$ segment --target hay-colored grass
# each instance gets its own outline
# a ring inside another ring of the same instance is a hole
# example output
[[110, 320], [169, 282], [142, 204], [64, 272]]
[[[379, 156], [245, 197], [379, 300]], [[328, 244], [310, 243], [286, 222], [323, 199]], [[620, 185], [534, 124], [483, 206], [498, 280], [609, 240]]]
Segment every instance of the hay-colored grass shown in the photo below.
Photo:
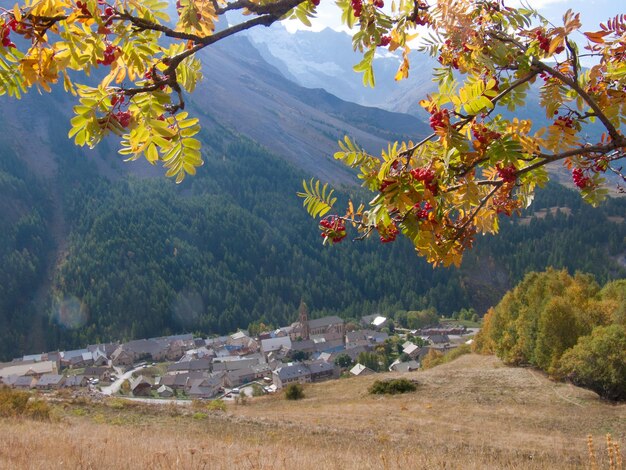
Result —
[[[57, 422], [45, 423], [23, 420], [0, 420], [0, 468], [56, 469], [143, 468], [192, 469], [260, 468], [267, 469], [379, 469], [390, 468], [534, 469], [583, 468], [589, 465], [587, 437], [590, 433], [600, 443], [609, 432], [615, 442], [626, 443], [626, 405], [608, 404], [590, 392], [564, 384], [554, 383], [533, 370], [504, 367], [496, 358], [470, 355], [431, 370], [402, 375], [420, 382], [416, 392], [397, 396], [371, 396], [366, 389], [380, 376], [346, 379], [305, 386], [305, 399], [293, 402], [285, 400], [282, 394], [252, 399], [244, 406], [231, 405], [225, 413], [209, 411], [194, 419], [194, 410], [163, 406], [134, 406], [121, 409], [105, 405], [80, 405], [81, 413], [74, 413], [75, 404], [59, 409]], [[598, 448], [598, 468], [607, 468], [608, 457]]]

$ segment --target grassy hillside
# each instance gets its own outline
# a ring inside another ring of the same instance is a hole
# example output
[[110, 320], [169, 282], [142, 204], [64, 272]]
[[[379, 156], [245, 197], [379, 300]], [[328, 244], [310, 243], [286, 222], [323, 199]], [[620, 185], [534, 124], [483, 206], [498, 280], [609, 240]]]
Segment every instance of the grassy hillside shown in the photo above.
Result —
[[586, 437], [589, 433], [594, 437], [598, 468], [609, 468], [604, 445], [605, 434], [609, 433], [623, 445], [626, 440], [626, 405], [609, 405], [592, 393], [569, 385], [552, 383], [531, 369], [505, 367], [494, 357], [469, 355], [431, 370], [405, 375], [420, 382], [417, 393], [392, 397], [369, 396], [366, 389], [376, 376], [347, 379], [305, 386], [305, 400], [289, 403], [279, 395], [252, 399], [245, 405], [231, 405], [226, 412], [201, 414], [188, 407], [153, 406], [115, 401], [93, 404], [78, 402], [57, 406], [58, 421], [51, 423], [9, 420], [0, 420], [0, 438], [4, 444], [0, 457], [0, 468], [175, 468], [249, 468], [308, 469], [455, 468], [474, 469], [497, 468], [535, 469], [582, 468], [589, 465]]

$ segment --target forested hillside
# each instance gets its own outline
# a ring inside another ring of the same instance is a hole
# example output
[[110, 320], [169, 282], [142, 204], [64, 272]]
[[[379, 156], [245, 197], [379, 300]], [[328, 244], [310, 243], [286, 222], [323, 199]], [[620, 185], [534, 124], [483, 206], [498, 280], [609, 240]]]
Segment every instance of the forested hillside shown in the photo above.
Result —
[[[613, 259], [623, 247], [626, 225], [620, 222], [626, 215], [623, 201], [611, 201], [595, 210], [579, 202], [578, 195], [557, 185], [540, 194], [527, 219], [503, 223], [502, 237], [482, 238], [461, 269], [433, 269], [415, 255], [407, 242], [381, 245], [375, 241], [353, 243], [346, 241], [331, 248], [323, 247], [318, 233], [295, 196], [304, 175], [253, 143], [227, 134], [215, 127], [205, 137], [213, 147], [200, 174], [178, 188], [168, 181], [127, 179], [112, 183], [99, 176], [88, 160], [72, 158], [60, 163], [67, 219], [73, 221], [67, 256], [55, 279], [55, 308], [66, 306], [51, 328], [50, 344], [66, 346], [99, 340], [151, 336], [180, 331], [224, 333], [258, 320], [279, 326], [293, 321], [301, 297], [307, 302], [313, 315], [334, 314], [355, 318], [373, 312], [434, 307], [444, 315], [471, 305], [482, 312], [527, 272], [550, 265], [589, 270], [603, 280], [625, 274]], [[534, 210], [560, 205], [571, 216], [534, 217]]]
[[24, 165], [15, 155], [5, 150], [0, 155], [0, 358], [7, 355], [14, 350], [21, 350], [30, 331], [34, 310], [31, 300], [37, 292], [32, 288], [42, 282], [51, 244], [48, 232], [48, 214], [50, 210], [50, 202], [44, 190]]

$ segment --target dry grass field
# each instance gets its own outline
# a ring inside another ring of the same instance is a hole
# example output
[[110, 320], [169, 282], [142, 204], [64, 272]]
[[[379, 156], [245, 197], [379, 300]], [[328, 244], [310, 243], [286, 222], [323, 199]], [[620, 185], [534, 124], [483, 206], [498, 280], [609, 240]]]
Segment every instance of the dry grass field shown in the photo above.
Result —
[[201, 412], [198, 407], [182, 407], [147, 405], [111, 400], [101, 403], [62, 403], [54, 406], [56, 418], [52, 423], [18, 419], [0, 420], [0, 469], [102, 469], [106, 468], [163, 469], [393, 469], [397, 468], [470, 469], [537, 469], [590, 468], [586, 435], [593, 435], [598, 468], [610, 468], [604, 439], [607, 432], [624, 447], [626, 443], [626, 404], [615, 405], [599, 400], [595, 394], [569, 385], [553, 383], [534, 370], [504, 367], [495, 357], [467, 355], [451, 363], [429, 370], [404, 375], [420, 382], [416, 393], [397, 396], [370, 396], [367, 387], [380, 376], [346, 379], [305, 386], [305, 400], [290, 402], [279, 395], [250, 399], [246, 405], [231, 405], [226, 412]]

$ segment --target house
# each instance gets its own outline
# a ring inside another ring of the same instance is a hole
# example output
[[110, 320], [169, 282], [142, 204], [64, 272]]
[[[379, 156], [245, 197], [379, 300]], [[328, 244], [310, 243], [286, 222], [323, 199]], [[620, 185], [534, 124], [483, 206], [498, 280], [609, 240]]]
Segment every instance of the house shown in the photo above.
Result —
[[225, 380], [225, 384], [230, 387], [237, 387], [244, 384], [254, 381], [256, 377], [256, 375], [252, 367], [247, 367], [245, 368], [226, 371]]
[[105, 343], [90, 345], [87, 346], [87, 350], [94, 353], [99, 349], [100, 353], [109, 358], [113, 353], [120, 345], [118, 342], [113, 342], [111, 343]]
[[93, 353], [85, 349], [75, 350], [65, 351], [60, 353], [60, 358], [61, 366], [65, 368], [71, 367], [75, 367], [77, 368], [89, 366], [93, 364]]
[[306, 364], [309, 369], [311, 377], [311, 382], [317, 382], [331, 379], [339, 377], [339, 370], [333, 363], [329, 363], [324, 361], [313, 361]]
[[170, 341], [166, 339], [142, 339], [138, 340], [134, 340], [124, 344], [121, 347], [133, 357], [133, 362], [145, 359], [155, 361], [162, 361], [167, 360]]
[[83, 375], [77, 375], [75, 376], [70, 376], [66, 377], [64, 382], [62, 386], [65, 388], [73, 388], [86, 387], [88, 384], [88, 378]]
[[14, 388], [21, 389], [30, 389], [36, 386], [38, 379], [33, 376], [20, 376], [15, 379], [12, 385]]
[[273, 371], [272, 377], [273, 383], [277, 389], [281, 389], [291, 383], [306, 383], [311, 382], [311, 371], [302, 363], [294, 363], [279, 368]]
[[10, 365], [1, 369], [0, 370], [0, 377], [6, 377], [11, 375], [22, 376], [30, 376], [39, 377], [45, 374], [54, 374], [58, 373], [58, 364], [54, 361], [43, 361], [39, 362], [27, 363], [16, 362], [15, 365]]
[[229, 336], [227, 341], [227, 345], [236, 347], [237, 348], [244, 348], [248, 349], [257, 350], [258, 348], [258, 343], [250, 337], [248, 331], [239, 330], [238, 332], [234, 333]]
[[64, 376], [56, 374], [45, 374], [40, 377], [36, 384], [35, 388], [44, 390], [47, 389], [58, 389], [62, 387], [65, 380]]
[[109, 365], [109, 360], [107, 356], [104, 352], [99, 349], [97, 349], [92, 353], [93, 359], [93, 365], [97, 367], [108, 367]]
[[134, 355], [128, 351], [124, 349], [124, 346], [119, 346], [113, 353], [111, 356], [111, 361], [114, 366], [123, 367], [130, 367], [134, 362]]
[[361, 318], [361, 323], [364, 327], [368, 327], [378, 329], [382, 328], [388, 324], [388, 320], [387, 317], [382, 316], [379, 314], [371, 314], [373, 315], [368, 315]]
[[261, 362], [261, 357], [258, 355], [251, 355], [253, 356], [240, 357], [236, 356], [217, 358], [213, 361], [212, 365], [215, 372], [224, 371], [231, 371], [241, 369], [246, 369], [258, 364]]
[[225, 375], [221, 373], [214, 373], [209, 376], [201, 379], [194, 379], [190, 380], [185, 388], [187, 395], [193, 398], [210, 398], [219, 394], [224, 385]]
[[350, 370], [350, 374], [351, 374], [355, 376], [364, 376], [373, 374], [377, 373], [375, 371], [359, 363], [358, 363], [351, 369]]
[[152, 387], [151, 382], [147, 378], [142, 375], [131, 381], [130, 388], [134, 396], [150, 396]]
[[420, 347], [411, 342], [406, 343], [410, 343], [404, 347], [403, 350], [403, 354], [407, 354], [411, 359], [415, 359], [419, 355]]
[[188, 383], [190, 380], [206, 378], [209, 374], [203, 371], [195, 371], [193, 372], [187, 372], [175, 374], [170, 374], [160, 377], [159, 381], [159, 385], [166, 385], [170, 387], [175, 390], [182, 390], [186, 388]]
[[109, 379], [112, 373], [112, 369], [107, 367], [101, 367], [91, 366], [85, 368], [83, 375], [89, 378], [97, 378], [101, 380], [104, 379]]
[[194, 359], [187, 361], [170, 364], [167, 368], [167, 372], [196, 371], [205, 371], [210, 372], [212, 369], [212, 362], [210, 358], [204, 358], [200, 359]]
[[387, 333], [367, 329], [365, 330], [358, 330], [346, 333], [346, 349], [362, 346], [369, 346], [383, 343], [389, 337]]
[[173, 389], [165, 385], [161, 385], [156, 391], [159, 397], [164, 398], [169, 398], [175, 395]]
[[448, 335], [444, 334], [435, 334], [428, 336], [428, 340], [431, 344], [436, 345], [440, 345], [449, 344], [450, 341]]
[[315, 335], [328, 333], [333, 332], [339, 333], [343, 336], [345, 333], [345, 321], [337, 316], [328, 316], [308, 321], [308, 327], [310, 335]]
[[263, 354], [267, 355], [272, 352], [280, 350], [283, 347], [290, 349], [292, 344], [291, 338], [288, 336], [283, 336], [281, 337], [277, 337], [266, 339], [261, 340], [261, 350]]

